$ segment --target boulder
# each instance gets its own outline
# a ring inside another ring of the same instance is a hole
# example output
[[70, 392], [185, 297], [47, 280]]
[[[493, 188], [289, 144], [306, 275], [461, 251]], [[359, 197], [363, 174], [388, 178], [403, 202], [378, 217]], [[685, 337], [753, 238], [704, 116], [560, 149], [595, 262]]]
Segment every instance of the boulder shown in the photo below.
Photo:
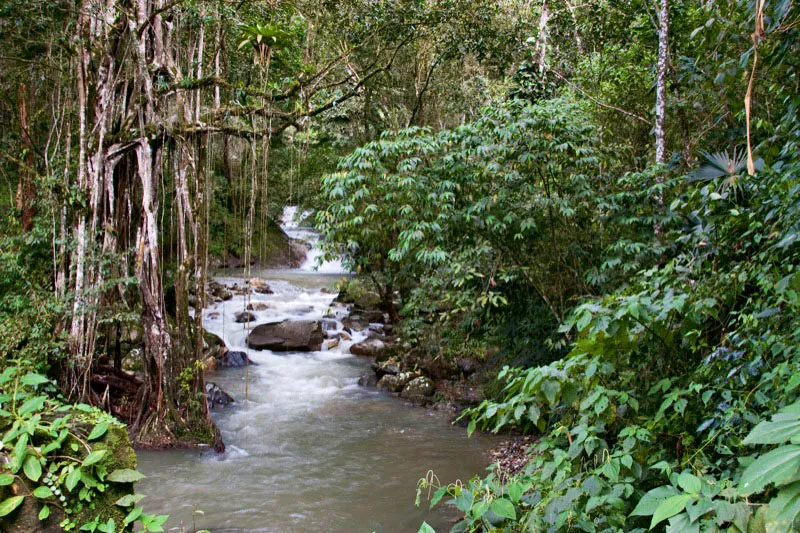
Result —
[[379, 379], [386, 375], [396, 375], [400, 373], [400, 366], [398, 362], [392, 359], [386, 361], [380, 362], [374, 362], [371, 366], [374, 372]]
[[243, 367], [248, 365], [257, 366], [257, 364], [250, 360], [245, 352], [239, 351], [228, 351], [218, 362], [218, 367], [227, 368], [234, 368]]
[[249, 347], [260, 350], [269, 350], [278, 352], [293, 351], [320, 351], [324, 338], [324, 334], [320, 322], [308, 320], [297, 320], [263, 324], [255, 327], [247, 337], [247, 343]]
[[204, 353], [206, 357], [214, 357], [218, 359], [222, 358], [227, 352], [227, 348], [221, 338], [205, 330], [203, 331], [204, 343]]
[[459, 372], [458, 368], [453, 360], [440, 355], [432, 356], [425, 356], [420, 366], [423, 368], [428, 375], [437, 380], [442, 380], [457, 376]]
[[470, 358], [461, 359], [457, 362], [457, 366], [460, 372], [466, 376], [470, 375], [476, 372], [480, 366], [477, 360]]
[[396, 375], [386, 374], [378, 381], [376, 387], [380, 390], [396, 393], [401, 392], [407, 384], [415, 378], [416, 374], [412, 372], [404, 372]]
[[361, 315], [357, 314], [352, 314], [342, 319], [342, 323], [345, 329], [353, 331], [361, 331], [368, 328], [369, 322], [364, 319]]
[[256, 321], [256, 316], [252, 313], [248, 311], [241, 312], [237, 312], [235, 315], [235, 323], [251, 323]]
[[435, 386], [432, 380], [426, 377], [417, 377], [406, 384], [401, 393], [401, 397], [420, 403], [424, 403], [435, 393]]
[[354, 355], [376, 357], [386, 350], [388, 346], [384, 341], [379, 338], [375, 338], [373, 337], [352, 345], [349, 352]]
[[214, 372], [217, 368], [217, 360], [214, 356], [210, 356], [205, 358], [203, 362], [204, 370], [208, 372]]
[[228, 290], [226, 286], [212, 280], [208, 284], [208, 293], [215, 298], [221, 300], [230, 300], [233, 296], [232, 292]]
[[264, 281], [258, 278], [252, 278], [249, 282], [250, 286], [258, 293], [263, 294], [273, 294], [273, 291], [269, 285]]
[[218, 407], [224, 407], [234, 403], [234, 399], [213, 382], [206, 382], [205, 386], [208, 405], [208, 409], [212, 410]]
[[365, 311], [361, 313], [364, 320], [366, 320], [370, 327], [373, 328], [373, 324], [384, 324], [389, 322], [388, 315], [378, 310], [373, 310], [369, 311]]
[[[80, 506], [76, 505], [79, 500], [77, 488], [71, 495], [61, 483], [60, 490], [64, 491], [72, 510], [71, 514], [66, 515], [58, 498], [49, 498], [48, 502], [51, 513], [47, 519], [40, 521], [38, 517], [44, 504], [30, 494], [35, 488], [42, 485], [42, 481], [35, 484], [29, 481], [20, 471], [11, 484], [0, 487], [0, 502], [12, 496], [25, 496], [20, 505], [13, 511], [0, 518], [0, 531], [7, 533], [53, 533], [66, 531], [58, 523], [66, 517], [73, 519], [79, 526], [89, 522], [99, 515], [105, 520], [111, 519], [117, 524], [122, 524], [128, 511], [114, 503], [120, 498], [133, 492], [132, 483], [108, 483], [102, 492], [94, 491], [91, 505]], [[70, 433], [64, 441], [62, 450], [71, 450], [73, 446], [80, 451], [75, 452], [69, 451], [65, 453], [81, 461], [90, 452], [105, 452], [95, 466], [99, 471], [112, 472], [119, 469], [136, 469], [136, 454], [132, 447], [125, 426], [115, 422], [109, 425], [107, 431], [101, 438], [87, 443], [84, 439], [96, 422], [81, 415], [74, 415], [71, 421]], [[9, 462], [8, 455], [4, 451], [0, 455], [0, 464]], [[7, 473], [6, 466], [2, 464], [3, 473]], [[74, 435], [83, 435], [83, 439], [79, 440]], [[44, 476], [48, 475], [45, 469]]]
[[358, 295], [355, 299], [355, 304], [357, 308], [364, 309], [374, 309], [378, 307], [381, 303], [381, 299], [379, 295], [374, 292], [368, 291]]
[[330, 350], [337, 347], [340, 343], [340, 342], [339, 338], [334, 337], [329, 339], [325, 341], [325, 345], [328, 351], [329, 350]]
[[264, 302], [253, 302], [247, 305], [247, 310], [250, 311], [263, 311], [268, 309], [272, 306]]
[[370, 373], [359, 376], [358, 383], [359, 386], [368, 387], [375, 387], [378, 380], [375, 374], [371, 373]]
[[323, 317], [323, 320], [321, 322], [322, 329], [326, 332], [336, 331], [338, 327], [338, 322], [334, 319]]

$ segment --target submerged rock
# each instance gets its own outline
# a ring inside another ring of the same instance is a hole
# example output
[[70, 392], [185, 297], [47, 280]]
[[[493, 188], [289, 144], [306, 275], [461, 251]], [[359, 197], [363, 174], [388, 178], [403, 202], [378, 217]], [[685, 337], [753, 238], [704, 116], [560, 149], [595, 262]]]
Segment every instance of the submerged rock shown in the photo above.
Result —
[[217, 407], [224, 407], [234, 403], [234, 399], [232, 397], [213, 382], [206, 382], [205, 386], [208, 405], [208, 408], [212, 410]]
[[225, 286], [213, 280], [208, 282], [208, 293], [213, 297], [220, 300], [226, 301], [232, 299], [233, 295], [231, 291]]
[[250, 360], [245, 352], [239, 351], [228, 351], [218, 362], [218, 367], [227, 368], [232, 368], [243, 367], [248, 365], [257, 366], [257, 364]]
[[376, 375], [372, 373], [368, 373], [370, 374], [365, 374], [359, 377], [358, 381], [358, 385], [364, 387], [376, 387], [378, 380]]
[[263, 324], [255, 327], [247, 337], [247, 343], [249, 347], [260, 350], [283, 351], [319, 351], [325, 338], [320, 322], [308, 320], [297, 320]]
[[264, 302], [253, 302], [247, 305], [247, 310], [250, 311], [263, 311], [268, 309], [272, 307], [268, 304]]
[[250, 323], [256, 321], [256, 316], [252, 313], [248, 311], [238, 312], [235, 315], [235, 323]]

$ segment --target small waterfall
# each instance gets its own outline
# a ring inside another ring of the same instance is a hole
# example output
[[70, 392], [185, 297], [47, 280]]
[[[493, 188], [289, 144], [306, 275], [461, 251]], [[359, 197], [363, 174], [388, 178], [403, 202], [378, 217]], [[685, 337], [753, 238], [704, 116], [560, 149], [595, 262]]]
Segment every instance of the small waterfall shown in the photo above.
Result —
[[306, 210], [301, 212], [297, 206], [286, 206], [282, 214], [281, 221], [281, 227], [286, 234], [291, 238], [300, 240], [308, 243], [311, 247], [303, 264], [300, 266], [300, 270], [311, 272], [317, 272], [323, 274], [345, 274], [349, 273], [343, 267], [341, 259], [337, 259], [332, 261], [325, 261], [320, 264], [317, 263], [323, 252], [319, 247], [320, 237], [310, 226], [301, 226], [302, 222], [312, 215], [312, 211]]

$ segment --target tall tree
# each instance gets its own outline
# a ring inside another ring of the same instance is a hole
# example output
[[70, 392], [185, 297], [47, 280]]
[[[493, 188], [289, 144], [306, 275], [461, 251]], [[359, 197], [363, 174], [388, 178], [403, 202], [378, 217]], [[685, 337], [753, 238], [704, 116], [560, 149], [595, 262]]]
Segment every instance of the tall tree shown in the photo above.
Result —
[[655, 130], [655, 148], [656, 154], [655, 158], [657, 165], [666, 162], [666, 134], [665, 130], [666, 114], [666, 85], [667, 81], [668, 55], [669, 19], [668, 0], [659, 0], [658, 17], [658, 47], [656, 81]]

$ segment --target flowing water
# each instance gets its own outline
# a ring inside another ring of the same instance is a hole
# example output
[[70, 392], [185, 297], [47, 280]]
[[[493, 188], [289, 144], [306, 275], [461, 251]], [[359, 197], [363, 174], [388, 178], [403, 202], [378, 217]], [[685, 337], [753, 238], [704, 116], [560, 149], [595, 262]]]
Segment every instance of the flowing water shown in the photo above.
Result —
[[[358, 376], [369, 372], [370, 359], [349, 355], [349, 345], [365, 337], [355, 332], [353, 340], [323, 352], [277, 354], [267, 351], [249, 351], [254, 367], [222, 370], [208, 377], [236, 399], [235, 405], [215, 411], [214, 416], [228, 448], [224, 454], [194, 451], [140, 452], [138, 465], [147, 478], [137, 484], [137, 491], [148, 496], [141, 502], [146, 511], [172, 515], [165, 528], [208, 529], [214, 532], [253, 531], [298, 532], [415, 532], [423, 519], [441, 531], [448, 531], [455, 516], [445, 508], [433, 511], [414, 507], [416, 482], [431, 468], [444, 483], [482, 473], [489, 462], [486, 453], [492, 442], [480, 435], [467, 439], [463, 428], [451, 426], [441, 413], [409, 406], [398, 399], [357, 385]], [[249, 326], [286, 319], [321, 319], [324, 315], [342, 318], [347, 310], [332, 303], [334, 295], [320, 289], [332, 287], [341, 276], [341, 262], [323, 263], [322, 273], [313, 272], [309, 261], [298, 270], [253, 272], [268, 281], [275, 294], [251, 294], [251, 301], [266, 304]], [[247, 305], [242, 295], [204, 310], [205, 328], [223, 338], [229, 349], [245, 351], [246, 325], [234, 323], [234, 315]], [[285, 226], [292, 237], [313, 241], [314, 234], [289, 222]], [[229, 274], [217, 280], [229, 284], [243, 282]], [[342, 328], [339, 320], [327, 320], [329, 329]], [[287, 221], [293, 220], [296, 213], [289, 211]]]

